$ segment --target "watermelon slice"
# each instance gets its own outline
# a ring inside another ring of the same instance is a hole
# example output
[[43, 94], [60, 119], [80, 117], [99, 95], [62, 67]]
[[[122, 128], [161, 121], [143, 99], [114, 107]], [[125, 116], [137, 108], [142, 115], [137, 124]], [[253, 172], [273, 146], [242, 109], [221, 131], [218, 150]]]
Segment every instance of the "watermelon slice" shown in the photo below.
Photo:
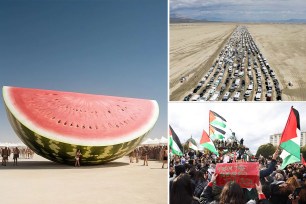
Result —
[[142, 140], [149, 132], [157, 121], [159, 110], [157, 102], [153, 100], [149, 100], [117, 97], [98, 95], [46, 90], [13, 87], [3, 86], [3, 96], [9, 120], [16, 133], [25, 144], [38, 154], [50, 160], [61, 163], [74, 164], [76, 149], [81, 149], [82, 155], [81, 161], [83, 165], [99, 164], [111, 161], [121, 157], [129, 153], [139, 145]]

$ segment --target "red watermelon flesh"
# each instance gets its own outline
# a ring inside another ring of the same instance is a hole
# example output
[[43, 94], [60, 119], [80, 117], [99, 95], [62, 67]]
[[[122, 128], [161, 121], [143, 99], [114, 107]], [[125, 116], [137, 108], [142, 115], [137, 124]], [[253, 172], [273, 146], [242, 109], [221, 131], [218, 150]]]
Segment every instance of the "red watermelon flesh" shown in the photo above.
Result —
[[36, 89], [12, 87], [3, 87], [3, 92], [4, 100], [9, 110], [18, 120], [32, 131], [51, 139], [74, 144], [91, 145], [110, 145], [130, 141], [142, 135], [153, 127], [158, 117], [158, 106], [155, 100], [149, 100], [109, 96], [78, 93]]

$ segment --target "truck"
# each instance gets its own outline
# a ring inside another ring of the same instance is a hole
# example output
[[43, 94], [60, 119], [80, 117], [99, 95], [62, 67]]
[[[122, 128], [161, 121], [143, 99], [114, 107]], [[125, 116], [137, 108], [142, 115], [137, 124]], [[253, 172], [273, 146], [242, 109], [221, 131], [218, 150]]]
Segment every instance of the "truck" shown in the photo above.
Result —
[[208, 100], [210, 101], [217, 101], [219, 97], [220, 94], [217, 90], [217, 92], [215, 92], [213, 96]]
[[200, 95], [196, 94], [197, 95], [193, 95], [190, 100], [191, 101], [197, 101], [200, 97]]

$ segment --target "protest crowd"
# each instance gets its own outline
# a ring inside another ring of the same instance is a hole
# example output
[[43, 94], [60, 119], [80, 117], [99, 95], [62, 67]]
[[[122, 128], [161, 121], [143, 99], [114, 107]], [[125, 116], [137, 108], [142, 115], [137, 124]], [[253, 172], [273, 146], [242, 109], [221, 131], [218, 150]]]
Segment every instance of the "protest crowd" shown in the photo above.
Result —
[[[225, 155], [221, 155], [217, 156], [209, 152], [204, 153], [190, 149], [183, 156], [171, 155], [169, 172], [170, 176], [170, 204], [198, 204], [212, 204], [216, 203], [225, 204], [255, 203], [274, 204], [286, 204], [290, 203], [297, 204], [306, 203], [306, 169], [303, 164], [298, 163], [289, 165], [283, 170], [280, 169], [281, 161], [278, 155], [278, 149], [273, 155], [273, 157], [269, 158], [260, 157], [252, 160], [252, 163], [259, 163], [259, 182], [255, 184], [255, 188], [241, 188], [238, 183], [231, 181], [227, 182], [224, 186], [216, 186], [216, 178], [221, 175], [216, 174], [216, 165], [224, 162]], [[249, 163], [251, 158], [247, 161], [242, 160], [243, 155], [238, 155], [226, 161], [228, 163]]]
[[185, 148], [171, 126], [169, 131], [170, 135], [170, 164], [169, 173], [170, 179], [169, 184], [170, 200], [170, 204], [243, 204], [247, 203], [274, 204], [306, 204], [306, 163], [300, 151], [301, 131], [299, 113], [295, 108], [291, 107], [286, 125], [282, 133], [277, 147], [273, 155], [264, 151], [266, 158], [260, 154], [255, 157], [244, 144], [243, 137], [239, 141], [234, 133], [227, 125], [227, 120], [219, 114], [209, 109], [209, 135], [204, 129], [199, 144], [204, 151], [199, 151], [197, 144], [192, 137], [185, 142]]

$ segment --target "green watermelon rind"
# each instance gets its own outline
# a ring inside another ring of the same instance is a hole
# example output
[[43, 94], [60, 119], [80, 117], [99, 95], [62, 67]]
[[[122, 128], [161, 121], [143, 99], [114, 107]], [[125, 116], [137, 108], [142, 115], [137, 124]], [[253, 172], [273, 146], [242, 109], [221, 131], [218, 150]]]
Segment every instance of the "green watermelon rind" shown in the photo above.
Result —
[[55, 162], [73, 165], [75, 162], [75, 154], [77, 149], [81, 149], [82, 156], [81, 161], [82, 165], [96, 165], [101, 164], [115, 160], [124, 156], [128, 154], [136, 148], [140, 144], [142, 140], [150, 131], [139, 137], [131, 141], [113, 145], [107, 146], [85, 146], [65, 143], [49, 139], [32, 131], [25, 126], [15, 118], [13, 114], [6, 108], [8, 116], [10, 122], [14, 130], [21, 140], [31, 149], [36, 153], [41, 156], [45, 158]]
[[19, 111], [11, 101], [10, 102], [9, 89], [12, 87], [3, 86], [3, 97], [6, 107], [13, 116], [21, 123], [26, 127], [37, 134], [42, 135], [46, 138], [64, 143], [73, 144], [77, 145], [81, 144], [84, 146], [110, 146], [127, 142], [134, 140], [141, 136], [146, 134], [148, 130], [151, 130], [154, 126], [158, 118], [159, 114], [159, 110], [158, 103], [154, 100], [149, 100], [152, 104], [153, 109], [152, 114], [150, 121], [143, 126], [138, 130], [132, 134], [128, 135], [123, 135], [122, 137], [109, 140], [110, 139], [106, 140], [102, 138], [99, 140], [83, 140], [70, 138], [66, 138], [62, 136], [53, 133], [36, 127], [35, 125], [31, 123], [31, 120], [28, 120], [24, 115], [19, 113]]

